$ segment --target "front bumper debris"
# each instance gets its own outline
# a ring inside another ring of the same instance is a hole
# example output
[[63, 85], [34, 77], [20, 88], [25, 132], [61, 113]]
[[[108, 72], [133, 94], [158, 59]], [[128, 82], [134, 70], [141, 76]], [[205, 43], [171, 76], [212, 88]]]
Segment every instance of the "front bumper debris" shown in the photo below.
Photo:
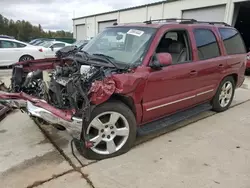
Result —
[[27, 112], [30, 116], [35, 117], [36, 117], [40, 118], [49, 123], [53, 124], [57, 124], [62, 125], [66, 127], [69, 125], [67, 124], [76, 124], [81, 125], [82, 121], [82, 120], [78, 118], [72, 117], [72, 120], [70, 121], [65, 120], [58, 116], [52, 112], [47, 110], [47, 109], [42, 108], [35, 105], [29, 101], [27, 101]]
[[0, 120], [2, 120], [9, 111], [12, 111], [10, 110], [12, 109], [7, 106], [0, 104]]
[[31, 117], [35, 117], [40, 118], [47, 122], [51, 124], [57, 125], [61, 125], [65, 127], [75, 138], [80, 139], [80, 135], [82, 127], [82, 118], [72, 117], [70, 121], [63, 119], [57, 115], [50, 111], [41, 107], [36, 106], [36, 105], [29, 101], [27, 101], [27, 112]]
[[2, 104], [9, 107], [16, 108], [20, 109], [28, 114], [29, 116], [39, 118], [51, 124], [55, 124], [64, 126], [75, 138], [80, 139], [80, 136], [82, 128], [82, 119], [77, 117], [73, 117], [73, 112], [70, 110], [61, 110], [54, 107], [49, 104], [45, 101], [40, 99], [35, 98], [22, 92], [20, 93], [14, 93], [0, 92], [0, 100]]

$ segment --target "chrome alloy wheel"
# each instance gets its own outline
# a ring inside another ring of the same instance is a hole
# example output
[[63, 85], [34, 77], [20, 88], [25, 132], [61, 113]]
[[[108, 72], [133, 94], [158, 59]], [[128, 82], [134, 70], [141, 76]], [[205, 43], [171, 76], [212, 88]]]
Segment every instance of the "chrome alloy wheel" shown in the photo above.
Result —
[[219, 102], [220, 106], [224, 108], [225, 107], [230, 103], [233, 93], [233, 86], [231, 82], [229, 81], [228, 81], [224, 83], [221, 89], [221, 92], [219, 96]]
[[117, 112], [109, 111], [102, 113], [95, 117], [90, 123], [87, 129], [86, 133], [89, 138], [89, 141], [93, 142], [95, 144], [91, 148], [92, 151], [98, 154], [104, 155], [111, 154], [121, 149], [125, 144], [129, 136], [129, 126], [128, 122], [125, 117], [121, 114]]

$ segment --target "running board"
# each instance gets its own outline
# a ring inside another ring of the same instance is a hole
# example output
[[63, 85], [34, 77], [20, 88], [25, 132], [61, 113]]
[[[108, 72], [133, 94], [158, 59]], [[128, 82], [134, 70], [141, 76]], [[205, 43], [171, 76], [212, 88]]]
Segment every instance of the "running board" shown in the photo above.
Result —
[[170, 116], [168, 116], [159, 120], [148, 123], [143, 125], [139, 128], [138, 127], [137, 132], [138, 136], [143, 136], [157, 132], [163, 129], [178, 123], [182, 121], [186, 120], [199, 114], [203, 112], [208, 111], [212, 109], [212, 107], [210, 104], [206, 103], [192, 108], [190, 109], [179, 112]]

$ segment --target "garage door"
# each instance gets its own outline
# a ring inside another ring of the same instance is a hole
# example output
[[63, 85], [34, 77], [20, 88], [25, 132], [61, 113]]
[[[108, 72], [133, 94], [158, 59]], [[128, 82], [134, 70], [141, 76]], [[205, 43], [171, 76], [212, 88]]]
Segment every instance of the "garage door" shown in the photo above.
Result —
[[76, 39], [79, 40], [85, 40], [87, 36], [86, 35], [86, 29], [85, 24], [81, 24], [83, 25], [76, 25]]
[[106, 27], [113, 26], [114, 23], [118, 21], [116, 20], [111, 20], [113, 21], [108, 21], [98, 22], [98, 32], [99, 32], [103, 31]]
[[188, 10], [184, 10], [182, 13], [182, 18], [189, 19], [195, 19], [199, 21], [212, 21], [223, 22], [224, 20], [225, 10], [226, 6], [224, 5], [220, 6], [216, 6], [203, 8]]

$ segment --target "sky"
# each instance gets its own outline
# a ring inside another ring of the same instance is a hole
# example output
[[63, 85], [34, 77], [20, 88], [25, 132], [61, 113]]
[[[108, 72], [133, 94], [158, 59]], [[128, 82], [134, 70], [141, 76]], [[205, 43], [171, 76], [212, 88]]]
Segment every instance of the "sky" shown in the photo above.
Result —
[[73, 23], [72, 18], [75, 17], [80, 17], [88, 15], [93, 14], [104, 12], [141, 5], [154, 2], [161, 1], [159, 0], [0, 0], [0, 14], [9, 19], [18, 20], [25, 20], [30, 22], [35, 25], [41, 24], [42, 28], [45, 30], [61, 30], [72, 31], [72, 27]]

